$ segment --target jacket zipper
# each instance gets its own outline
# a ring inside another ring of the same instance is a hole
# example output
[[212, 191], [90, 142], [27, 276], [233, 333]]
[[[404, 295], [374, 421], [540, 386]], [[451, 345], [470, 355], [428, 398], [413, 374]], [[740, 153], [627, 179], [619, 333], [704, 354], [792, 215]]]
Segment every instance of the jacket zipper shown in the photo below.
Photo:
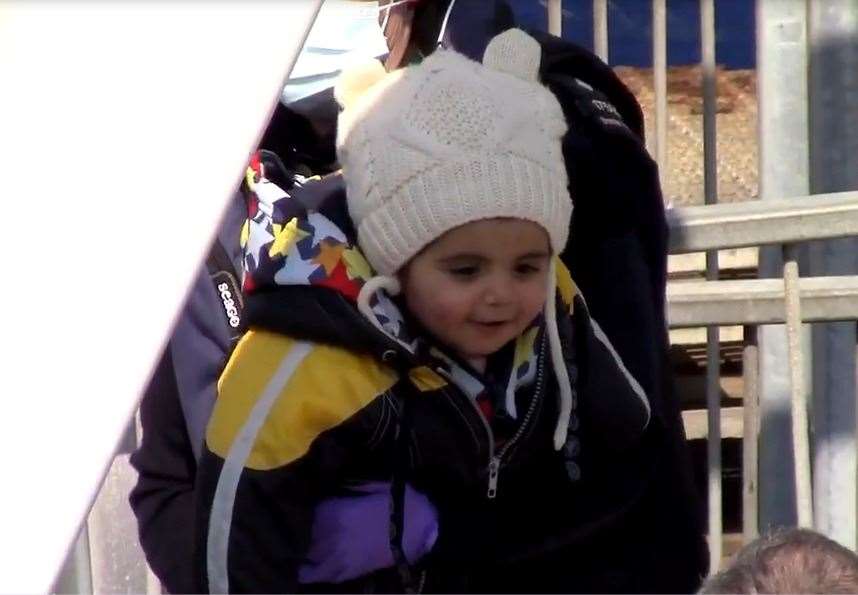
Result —
[[500, 458], [495, 455], [495, 442], [493, 432], [489, 424], [476, 401], [470, 398], [466, 398], [472, 405], [484, 427], [488, 438], [489, 448], [488, 481], [488, 486], [487, 497], [491, 499], [495, 498], [497, 491], [497, 481], [499, 473], [500, 463]]
[[497, 494], [497, 487], [500, 470], [504, 456], [509, 450], [521, 437], [527, 428], [534, 413], [538, 400], [542, 398], [542, 390], [544, 371], [544, 338], [540, 345], [540, 353], [538, 359], [537, 379], [533, 398], [523, 420], [515, 434], [502, 448], [496, 455], [495, 450], [495, 442], [493, 432], [488, 422], [474, 399], [467, 399], [475, 409], [486, 431], [488, 437], [489, 447], [488, 481], [487, 498], [494, 499]]

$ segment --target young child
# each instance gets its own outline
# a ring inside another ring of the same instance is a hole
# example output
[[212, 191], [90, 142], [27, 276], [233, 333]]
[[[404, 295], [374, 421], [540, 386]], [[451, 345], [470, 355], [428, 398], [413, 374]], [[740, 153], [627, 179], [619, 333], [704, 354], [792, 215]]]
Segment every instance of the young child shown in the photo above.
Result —
[[[222, 376], [198, 476], [200, 586], [214, 592], [375, 591], [506, 592], [640, 591], [653, 584], [640, 576], [641, 561], [668, 557], [641, 550], [648, 537], [630, 533], [628, 520], [636, 514], [656, 462], [646, 451], [664, 433], [657, 419], [650, 420], [648, 399], [593, 319], [558, 255], [566, 244], [572, 207], [560, 143], [567, 126], [556, 98], [538, 82], [540, 44], [514, 28], [491, 40], [481, 65], [451, 51], [438, 50], [420, 64], [386, 75], [381, 67], [351, 72], [339, 85], [338, 153], [346, 183], [347, 201], [335, 193], [312, 211], [271, 183], [257, 163], [247, 177], [257, 199], [246, 231], [247, 309], [252, 327], [236, 348]], [[354, 551], [390, 530], [391, 568], [366, 568], [367, 575], [341, 584], [301, 584], [301, 569], [313, 563], [309, 549], [315, 511], [320, 502], [352, 497], [359, 499], [378, 485], [390, 485], [392, 507], [342, 532]], [[427, 509], [413, 493], [426, 497], [437, 520], [437, 534], [424, 536], [421, 560], [406, 543], [410, 527]]]

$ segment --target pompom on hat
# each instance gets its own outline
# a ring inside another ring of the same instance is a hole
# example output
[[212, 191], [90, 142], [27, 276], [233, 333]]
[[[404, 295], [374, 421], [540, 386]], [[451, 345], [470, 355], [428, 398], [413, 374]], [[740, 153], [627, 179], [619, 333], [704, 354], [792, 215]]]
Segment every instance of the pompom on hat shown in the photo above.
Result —
[[392, 275], [428, 244], [451, 229], [481, 219], [505, 217], [525, 219], [541, 225], [548, 233], [554, 253], [561, 253], [566, 243], [572, 208], [561, 144], [566, 125], [562, 110], [554, 95], [538, 81], [541, 48], [537, 41], [519, 29], [511, 29], [495, 37], [486, 48], [482, 65], [454, 51], [439, 49], [420, 64], [387, 74], [376, 60], [345, 71], [334, 92], [343, 109], [338, 120], [337, 151], [346, 182], [349, 211], [358, 233], [358, 242], [371, 265], [381, 275]]

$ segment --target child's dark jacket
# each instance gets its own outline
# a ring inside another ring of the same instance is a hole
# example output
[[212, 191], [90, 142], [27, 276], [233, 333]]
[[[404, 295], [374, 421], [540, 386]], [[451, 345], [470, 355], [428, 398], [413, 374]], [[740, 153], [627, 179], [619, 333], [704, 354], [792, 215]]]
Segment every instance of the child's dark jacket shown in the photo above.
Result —
[[[660, 417], [650, 417], [649, 401], [589, 312], [564, 266], [558, 266], [558, 323], [578, 402], [566, 448], [555, 452], [551, 441], [557, 417], [556, 387], [543, 331], [536, 329], [517, 340], [510, 374], [521, 373], [519, 353], [532, 352], [532, 382], [522, 388], [517, 431], [502, 446], [496, 443], [473, 398], [467, 367], [418, 347], [393, 303], [382, 292], [372, 301], [375, 324], [360, 314], [353, 301], [371, 271], [356, 246], [337, 177], [311, 182], [286, 194], [267, 179], [258, 160], [248, 171], [252, 215], [246, 232], [247, 304], [252, 328], [240, 342], [223, 374], [198, 473], [200, 574], [203, 586], [216, 591], [290, 592], [310, 589], [297, 583], [297, 570], [308, 548], [314, 504], [347, 488], [349, 483], [400, 478], [426, 494], [439, 510], [439, 540], [431, 554], [411, 570], [417, 586], [434, 591], [637, 591], [649, 585], [640, 561], [656, 559], [668, 573], [670, 551], [637, 551], [647, 540], [639, 513], [661, 461], [653, 455], [668, 438]], [[403, 591], [400, 575], [390, 569], [344, 585], [315, 585], [313, 591]], [[304, 210], [310, 194], [319, 211]], [[494, 485], [491, 467], [499, 468]]]

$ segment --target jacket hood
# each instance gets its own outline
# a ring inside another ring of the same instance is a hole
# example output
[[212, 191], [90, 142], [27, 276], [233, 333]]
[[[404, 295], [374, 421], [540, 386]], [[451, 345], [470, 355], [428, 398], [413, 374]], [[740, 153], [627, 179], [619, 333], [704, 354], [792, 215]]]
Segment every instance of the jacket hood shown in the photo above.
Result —
[[[373, 352], [387, 360], [393, 355], [412, 362], [429, 359], [446, 370], [451, 380], [473, 398], [485, 389], [482, 381], [464, 364], [423, 340], [382, 287], [371, 292], [368, 302], [370, 311], [357, 307], [360, 290], [376, 275], [356, 244], [354, 229], [348, 216], [342, 178], [338, 173], [320, 178], [304, 179], [299, 176], [291, 183], [281, 173], [282, 166], [274, 153], [260, 151], [252, 157], [244, 182], [248, 209], [248, 219], [242, 231], [242, 245], [244, 249], [244, 292], [247, 296], [247, 308], [250, 325], [281, 332], [299, 339], [338, 345], [360, 352]], [[515, 391], [531, 384], [535, 378], [544, 318], [540, 315], [499, 359], [503, 361], [505, 384], [499, 389], [505, 393], [504, 408], [515, 416]]]
[[413, 348], [413, 339], [407, 335], [401, 315], [384, 291], [375, 291], [370, 301], [377, 324], [360, 316], [355, 306], [362, 286], [375, 275], [357, 245], [346, 206], [343, 180], [339, 173], [309, 179], [287, 173], [275, 154], [260, 150], [251, 157], [243, 185], [249, 215], [241, 233], [244, 273], [243, 290], [248, 299], [248, 314], [250, 324], [289, 334], [301, 339], [340, 345], [361, 351], [383, 348]]
[[[244, 180], [249, 216], [242, 232], [248, 319], [251, 325], [287, 334], [297, 339], [336, 345], [359, 352], [369, 352], [398, 368], [431, 365], [473, 400], [487, 389], [484, 378], [464, 363], [437, 348], [415, 331], [382, 286], [373, 290], [372, 281], [378, 279], [357, 245], [348, 214], [342, 177], [338, 174], [306, 180], [297, 175], [291, 183], [279, 173], [280, 164], [275, 155], [262, 151], [253, 156]], [[598, 416], [608, 420], [633, 442], [647, 425], [650, 410], [645, 394], [624, 366], [595, 321], [591, 321], [585, 305], [565, 267], [558, 265], [557, 302], [564, 306], [558, 319], [565, 365], [575, 367], [576, 353], [585, 354], [590, 367], [610, 374], [593, 373], [585, 385], [601, 396]], [[547, 340], [545, 318], [542, 314], [507, 348], [490, 358], [489, 365], [500, 384], [496, 386], [496, 409], [517, 418], [516, 394], [522, 389], [533, 385], [541, 359], [546, 356], [543, 342]], [[358, 307], [358, 296], [366, 285], [369, 308]], [[573, 316], [568, 314], [570, 308], [575, 313], [577, 339], [572, 333]]]
[[242, 231], [241, 242], [244, 252], [244, 291], [250, 295], [277, 287], [300, 285], [328, 287], [354, 301], [362, 285], [373, 273], [355, 245], [351, 228], [345, 229], [321, 212], [325, 200], [338, 192], [337, 177], [304, 179], [296, 175], [289, 186], [282, 181], [275, 183], [275, 176], [268, 170], [279, 167], [275, 157], [263, 150], [253, 155], [245, 177], [248, 218]]

